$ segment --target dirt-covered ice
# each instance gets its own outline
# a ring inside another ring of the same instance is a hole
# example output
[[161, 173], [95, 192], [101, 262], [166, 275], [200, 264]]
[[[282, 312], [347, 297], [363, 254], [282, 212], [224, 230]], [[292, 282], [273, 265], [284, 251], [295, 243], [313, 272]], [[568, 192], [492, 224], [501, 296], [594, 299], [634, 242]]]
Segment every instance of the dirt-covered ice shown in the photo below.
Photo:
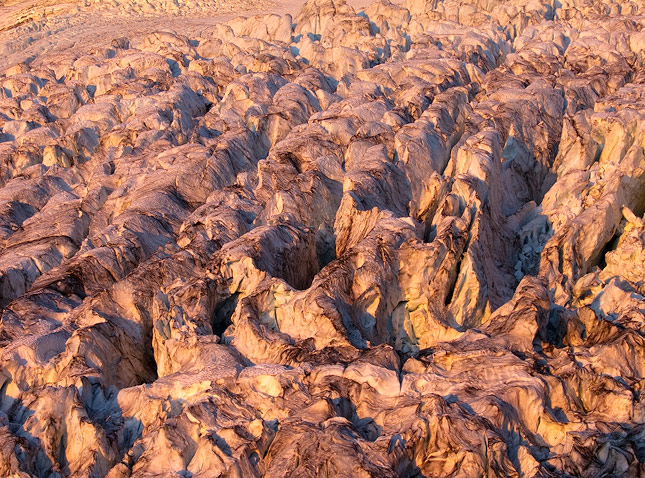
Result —
[[583, 0], [533, 1], [379, 0], [371, 4], [316, 0], [299, 3], [125, 0], [87, 2], [3, 2], [0, 11], [0, 476], [13, 478], [124, 477], [645, 477], [645, 69], [645, 8], [642, 2]]

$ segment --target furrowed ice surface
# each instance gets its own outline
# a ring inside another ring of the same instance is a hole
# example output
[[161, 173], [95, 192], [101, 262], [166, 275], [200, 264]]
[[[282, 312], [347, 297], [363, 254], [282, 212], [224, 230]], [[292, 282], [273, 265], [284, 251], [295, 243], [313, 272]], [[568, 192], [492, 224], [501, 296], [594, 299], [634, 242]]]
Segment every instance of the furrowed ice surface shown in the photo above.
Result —
[[585, 0], [541, 2], [378, 1], [361, 10], [338, 0], [310, 0], [298, 11], [233, 18], [218, 24], [213, 18], [243, 9], [272, 9], [270, 3], [163, 0], [0, 2], [0, 474], [15, 478], [109, 477], [552, 477], [643, 476], [645, 472], [645, 219], [645, 7], [642, 2]]

